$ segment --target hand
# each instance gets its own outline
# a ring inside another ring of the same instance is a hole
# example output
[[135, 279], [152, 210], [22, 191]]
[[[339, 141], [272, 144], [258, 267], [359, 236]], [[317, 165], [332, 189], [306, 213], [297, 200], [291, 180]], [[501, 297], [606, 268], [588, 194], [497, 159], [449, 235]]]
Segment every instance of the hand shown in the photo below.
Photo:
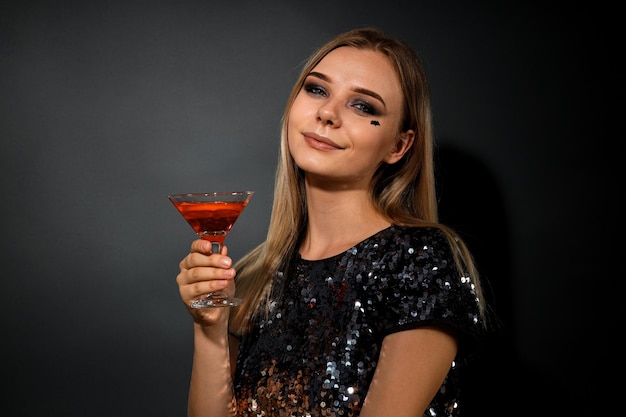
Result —
[[211, 254], [211, 242], [199, 239], [192, 242], [190, 253], [179, 263], [180, 271], [176, 278], [181, 298], [187, 307], [195, 322], [203, 326], [210, 326], [221, 320], [227, 320], [229, 308], [213, 308], [197, 309], [189, 307], [192, 301], [202, 297], [211, 292], [223, 291], [232, 296], [235, 291], [234, 279], [236, 272], [232, 267], [232, 259], [227, 256], [227, 247], [223, 246], [220, 254]]

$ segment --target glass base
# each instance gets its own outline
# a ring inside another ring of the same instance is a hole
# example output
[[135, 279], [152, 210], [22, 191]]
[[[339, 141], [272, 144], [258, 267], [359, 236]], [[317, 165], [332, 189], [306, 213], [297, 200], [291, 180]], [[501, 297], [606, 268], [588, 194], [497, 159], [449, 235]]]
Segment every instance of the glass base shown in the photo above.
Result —
[[194, 301], [190, 304], [191, 308], [197, 308], [195, 309], [205, 308], [228, 307], [237, 306], [241, 304], [243, 300], [239, 298], [227, 298], [217, 297], [211, 294], [210, 294], [203, 298]]

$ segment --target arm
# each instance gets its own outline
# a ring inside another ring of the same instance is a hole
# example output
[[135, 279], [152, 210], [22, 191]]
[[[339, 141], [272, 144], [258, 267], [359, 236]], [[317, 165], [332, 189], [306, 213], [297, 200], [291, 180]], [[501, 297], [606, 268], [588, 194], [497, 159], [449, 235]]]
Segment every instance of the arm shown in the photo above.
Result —
[[193, 319], [194, 352], [188, 402], [188, 417], [223, 417], [235, 415], [235, 406], [231, 373], [231, 354], [229, 345], [228, 326], [229, 308], [218, 308], [194, 309], [189, 306], [192, 300], [196, 299], [207, 293], [225, 289], [230, 295], [234, 294], [234, 281], [235, 271], [231, 268], [232, 260], [227, 256], [227, 248], [223, 247], [221, 254], [210, 254], [210, 243], [199, 240], [192, 243], [191, 251], [180, 263], [180, 272], [176, 278], [181, 297]]
[[[235, 416], [235, 408], [232, 384], [230, 358], [227, 332], [223, 331], [223, 326], [205, 328], [194, 322], [194, 350], [192, 370], [188, 402], [188, 417], [214, 416], [218, 417]], [[219, 310], [228, 310], [223, 307]]]
[[384, 415], [392, 415], [396, 417], [421, 417], [443, 382], [449, 370], [457, 352], [457, 341], [453, 335], [435, 327], [424, 327], [416, 329], [403, 331], [389, 335], [384, 338], [377, 367], [360, 415], [362, 417], [376, 417]]

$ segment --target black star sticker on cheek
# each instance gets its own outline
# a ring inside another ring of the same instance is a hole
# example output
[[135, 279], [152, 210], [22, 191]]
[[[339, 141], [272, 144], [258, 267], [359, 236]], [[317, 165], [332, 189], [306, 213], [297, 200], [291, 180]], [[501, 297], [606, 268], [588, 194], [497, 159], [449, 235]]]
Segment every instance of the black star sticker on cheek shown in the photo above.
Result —
[[375, 120], [373, 120], [369, 123], [371, 123], [371, 125], [377, 126], [381, 126], [380, 125], [379, 121]]

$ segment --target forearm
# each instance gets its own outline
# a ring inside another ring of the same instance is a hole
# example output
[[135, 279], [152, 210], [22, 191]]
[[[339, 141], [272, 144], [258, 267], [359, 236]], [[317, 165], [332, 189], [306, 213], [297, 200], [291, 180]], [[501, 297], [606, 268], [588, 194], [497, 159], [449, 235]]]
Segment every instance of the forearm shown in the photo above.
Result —
[[226, 328], [221, 326], [213, 326], [209, 328], [203, 328], [194, 322], [194, 352], [191, 379], [189, 392], [188, 417], [220, 417], [235, 416], [234, 400], [229, 351], [228, 336]]

